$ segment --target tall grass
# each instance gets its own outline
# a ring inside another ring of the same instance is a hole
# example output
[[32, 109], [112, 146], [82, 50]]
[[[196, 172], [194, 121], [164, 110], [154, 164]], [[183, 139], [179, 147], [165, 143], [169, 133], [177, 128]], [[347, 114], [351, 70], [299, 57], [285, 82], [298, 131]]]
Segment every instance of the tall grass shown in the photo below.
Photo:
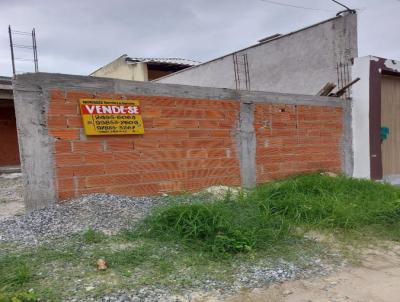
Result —
[[379, 230], [393, 239], [400, 240], [400, 192], [399, 188], [386, 184], [382, 184], [366, 180], [351, 179], [343, 176], [335, 177], [324, 176], [319, 174], [312, 174], [299, 176], [277, 182], [261, 185], [254, 189], [233, 199], [229, 196], [223, 200], [217, 200], [206, 202], [174, 203], [160, 209], [152, 214], [145, 222], [140, 232], [142, 236], [178, 242], [218, 254], [244, 252], [269, 246], [280, 240], [287, 239], [295, 236], [293, 231], [295, 227], [348, 231], [353, 230]]
[[305, 226], [332, 229], [359, 229], [363, 227], [377, 225], [390, 227], [400, 222], [400, 191], [398, 187], [366, 180], [353, 179], [345, 177], [331, 177], [314, 174], [295, 177], [288, 180], [272, 184], [263, 185], [252, 191], [248, 198], [253, 201], [264, 205], [267, 211], [280, 215], [293, 224], [300, 224]]
[[239, 202], [227, 200], [213, 202], [184, 204], [176, 204], [168, 206], [157, 211], [146, 220], [142, 234], [145, 236], [155, 237], [165, 240], [172, 240], [184, 242], [186, 244], [205, 249], [214, 253], [233, 253], [247, 251], [267, 245], [285, 237], [288, 233], [288, 226], [279, 214], [277, 215], [270, 212], [261, 211], [258, 204], [244, 200]]

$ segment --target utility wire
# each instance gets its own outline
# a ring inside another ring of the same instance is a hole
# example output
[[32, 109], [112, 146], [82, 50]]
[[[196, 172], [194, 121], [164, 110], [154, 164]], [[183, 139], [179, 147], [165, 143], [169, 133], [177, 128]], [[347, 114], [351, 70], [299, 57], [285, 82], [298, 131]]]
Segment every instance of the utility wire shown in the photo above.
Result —
[[332, 0], [332, 1], [345, 8], [350, 11], [353, 10], [351, 9], [347, 6], [335, 0]]
[[289, 7], [301, 9], [308, 10], [319, 11], [332, 12], [336, 12], [336, 10], [321, 9], [308, 7], [293, 5], [291, 4], [274, 1], [268, 0], [259, 0], [266, 3], [268, 3], [276, 5]]

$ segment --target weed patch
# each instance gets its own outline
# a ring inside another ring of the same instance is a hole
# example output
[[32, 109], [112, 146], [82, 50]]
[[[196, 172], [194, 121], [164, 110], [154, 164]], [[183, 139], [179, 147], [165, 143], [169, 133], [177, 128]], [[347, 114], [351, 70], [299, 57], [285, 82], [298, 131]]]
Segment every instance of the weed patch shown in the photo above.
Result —
[[392, 235], [391, 239], [399, 239], [398, 234], [392, 231], [393, 227], [398, 226], [400, 221], [400, 189], [394, 186], [374, 182], [367, 180], [352, 179], [343, 176], [339, 177], [331, 177], [315, 174], [300, 176], [276, 183], [261, 185], [251, 192], [247, 198], [252, 201], [262, 204], [266, 211], [279, 215], [289, 223], [309, 228], [352, 230], [360, 230], [364, 228], [379, 230], [385, 229]]
[[240, 194], [234, 199], [229, 193], [224, 199], [206, 202], [176, 203], [171, 204], [158, 210], [146, 219], [141, 229], [141, 236], [165, 241], [169, 240], [211, 252], [215, 255], [247, 252], [254, 249], [265, 249], [287, 238], [295, 236], [294, 227], [301, 227], [307, 229], [322, 229], [347, 231], [356, 230], [369, 230], [373, 232], [386, 232], [390, 239], [400, 239], [399, 233], [400, 219], [400, 190], [396, 187], [386, 184], [382, 184], [366, 180], [353, 179], [342, 176], [332, 177], [315, 174], [298, 176], [281, 181], [261, 185], [245, 194]]
[[173, 204], [159, 210], [146, 219], [141, 230], [141, 235], [147, 237], [164, 241], [169, 240], [183, 243], [196, 249], [201, 249], [212, 253], [215, 255], [221, 254], [247, 252], [255, 248], [260, 248], [268, 246], [288, 235], [289, 231], [288, 225], [282, 220], [280, 216], [265, 212], [260, 210], [260, 206], [256, 203], [246, 200], [239, 201], [226, 199], [221, 201], [186, 204]]
[[102, 242], [105, 238], [105, 236], [102, 232], [91, 229], [89, 229], [83, 233], [82, 236], [84, 242], [89, 244], [98, 243]]

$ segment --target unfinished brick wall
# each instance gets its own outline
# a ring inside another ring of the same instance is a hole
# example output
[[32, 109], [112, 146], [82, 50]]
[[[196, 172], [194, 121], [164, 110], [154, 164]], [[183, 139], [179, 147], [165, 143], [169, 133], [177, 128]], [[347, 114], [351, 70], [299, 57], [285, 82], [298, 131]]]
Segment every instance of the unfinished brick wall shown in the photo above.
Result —
[[[239, 119], [240, 105], [239, 101], [193, 99], [169, 97], [92, 93], [77, 91], [51, 90], [48, 117], [49, 134], [53, 139], [54, 165], [58, 198], [62, 200], [88, 193], [103, 192], [131, 195], [150, 195], [199, 189], [214, 185], [240, 185], [241, 181], [236, 137]], [[322, 170], [341, 171], [342, 108], [333, 107], [256, 103], [254, 111], [254, 127], [256, 135], [256, 150], [257, 182], [260, 183], [292, 174]], [[140, 100], [145, 128], [145, 135], [113, 136], [85, 136], [78, 105], [80, 98], [123, 99]]]
[[264, 182], [294, 174], [321, 170], [337, 172], [341, 171], [341, 141], [343, 133], [343, 108], [317, 106], [256, 104], [255, 109], [255, 125], [257, 141], [256, 159], [257, 171], [257, 182]]
[[[236, 101], [201, 100], [167, 97], [103, 94], [92, 94], [80, 92], [51, 91], [48, 121], [49, 134], [54, 138], [54, 151], [58, 199], [65, 199], [87, 193], [102, 192], [131, 195], [147, 195], [188, 190], [194, 190], [218, 184], [240, 185], [239, 165], [234, 137], [240, 104]], [[145, 135], [113, 136], [84, 136], [78, 104], [80, 98], [95, 98], [99, 98], [140, 100], [145, 131]]]
[[14, 108], [12, 101], [3, 101], [3, 105], [0, 109], [0, 136], [1, 140], [0, 149], [0, 166], [18, 165], [20, 164], [18, 142], [16, 123]]

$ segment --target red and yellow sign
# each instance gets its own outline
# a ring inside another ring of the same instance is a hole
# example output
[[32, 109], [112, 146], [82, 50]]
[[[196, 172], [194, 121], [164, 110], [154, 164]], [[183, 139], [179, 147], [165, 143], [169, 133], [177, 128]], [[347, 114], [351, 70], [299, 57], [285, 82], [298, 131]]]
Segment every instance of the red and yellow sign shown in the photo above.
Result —
[[119, 100], [97, 99], [80, 99], [80, 110], [82, 115], [83, 123], [86, 135], [115, 135], [138, 134], [144, 134], [144, 127], [140, 112], [140, 102], [136, 100]]

